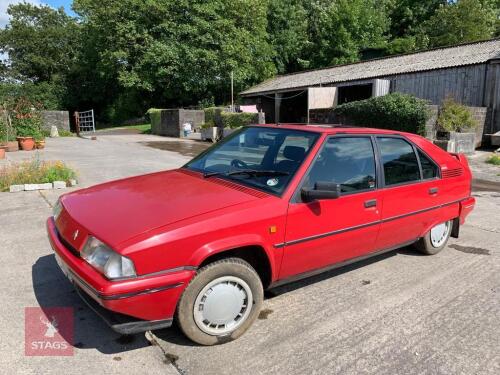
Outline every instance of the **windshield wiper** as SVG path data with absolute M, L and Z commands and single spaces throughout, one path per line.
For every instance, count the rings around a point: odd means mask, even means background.
M 223 173 L 224 172 L 213 172 L 205 173 L 202 177 L 206 178 L 219 175 L 223 176 L 246 175 L 258 177 L 263 176 L 285 176 L 291 174 L 285 171 L 271 170 L 261 170 L 247 169 L 245 170 L 241 170 Z

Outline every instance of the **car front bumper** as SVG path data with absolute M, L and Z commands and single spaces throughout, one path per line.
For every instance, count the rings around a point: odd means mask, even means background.
M 60 238 L 52 216 L 47 221 L 48 238 L 56 255 L 56 259 L 62 271 L 74 285 L 82 299 L 115 330 L 123 334 L 129 334 L 152 329 L 170 327 L 178 300 L 195 272 L 193 267 L 180 268 L 120 281 L 111 281 L 107 279 L 84 260 L 68 249 Z

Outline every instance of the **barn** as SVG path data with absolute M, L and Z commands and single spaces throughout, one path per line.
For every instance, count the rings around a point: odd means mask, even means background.
M 308 123 L 311 110 L 334 107 L 339 104 L 394 92 L 407 93 L 427 100 L 438 106 L 444 98 L 450 96 L 462 104 L 473 107 L 488 107 L 487 122 L 484 127 L 484 134 L 500 131 L 500 40 L 494 39 L 413 53 L 369 60 L 348 64 L 278 76 L 263 82 L 240 93 L 246 102 L 256 104 L 266 115 L 266 122 L 272 123 L 277 122 Z

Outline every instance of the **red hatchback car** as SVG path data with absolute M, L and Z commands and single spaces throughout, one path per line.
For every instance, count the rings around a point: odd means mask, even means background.
M 176 319 L 181 329 L 192 340 L 206 346 L 233 340 L 244 333 L 257 317 L 263 301 L 263 290 L 355 261 L 411 244 L 424 254 L 435 254 L 444 248 L 450 236 L 458 237 L 460 227 L 476 203 L 471 194 L 471 173 L 464 155 L 449 154 L 418 135 L 378 129 L 330 126 L 258 125 L 244 128 L 210 148 L 179 169 L 123 179 L 76 191 L 61 197 L 47 223 L 48 234 L 58 263 L 84 300 L 117 331 L 126 334 L 167 327 Z

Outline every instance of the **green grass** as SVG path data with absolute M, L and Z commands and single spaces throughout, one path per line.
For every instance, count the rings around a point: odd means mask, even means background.
M 62 137 L 72 137 L 77 135 L 73 133 L 72 132 L 65 129 L 59 129 L 58 132 L 59 136 Z M 42 135 L 45 137 L 50 137 L 50 131 L 48 130 L 42 130 Z
M 130 125 L 126 125 L 100 124 L 97 128 L 97 130 L 102 130 L 121 129 L 134 129 L 138 130 L 143 134 L 151 134 L 151 124 L 147 123 L 146 124 Z
M 487 159 L 486 158 L 486 163 L 495 165 L 500 166 L 500 155 L 494 154 Z
M 76 179 L 76 172 L 61 161 L 41 161 L 35 158 L 31 160 L 6 166 L 0 169 L 0 191 L 8 191 L 10 186 L 10 185 L 25 184 L 51 183 L 55 181 L 64 181 L 67 183 L 72 179 Z

